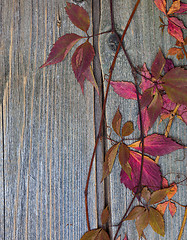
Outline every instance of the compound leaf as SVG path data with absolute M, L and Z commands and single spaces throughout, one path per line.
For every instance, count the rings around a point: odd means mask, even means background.
M 149 210 L 149 214 L 150 218 L 149 219 L 149 223 L 154 231 L 162 236 L 166 235 L 165 234 L 165 230 L 164 221 L 163 217 L 159 211 L 151 207 Z

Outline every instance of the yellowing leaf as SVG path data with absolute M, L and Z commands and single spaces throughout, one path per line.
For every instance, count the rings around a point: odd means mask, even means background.
M 102 224 L 108 223 L 107 222 L 109 218 L 109 214 L 110 216 L 108 205 L 102 212 L 101 216 L 101 220 Z
M 134 129 L 133 124 L 133 122 L 129 121 L 125 123 L 122 128 L 122 137 L 127 136 L 128 136 L 133 133 Z
M 136 223 L 135 221 L 137 231 L 139 236 L 139 239 L 142 235 L 143 231 L 147 226 L 149 222 L 149 213 L 147 209 L 145 209 L 145 211 L 139 215 L 136 219 Z
M 128 220 L 132 220 L 136 219 L 139 215 L 143 214 L 145 210 L 145 207 L 141 206 L 137 206 L 133 208 L 129 214 L 125 219 L 125 221 Z
M 154 231 L 162 236 L 166 235 L 165 234 L 165 230 L 164 221 L 163 217 L 160 212 L 155 209 L 151 207 L 149 210 L 149 223 Z
M 112 122 L 112 126 L 117 135 L 120 136 L 120 130 L 121 124 L 122 116 L 119 110 L 119 107 L 116 112 Z
M 151 204 L 149 205 L 155 204 L 163 200 L 167 195 L 170 190 L 170 188 L 167 188 L 159 190 L 153 192 L 151 196 L 149 204 Z

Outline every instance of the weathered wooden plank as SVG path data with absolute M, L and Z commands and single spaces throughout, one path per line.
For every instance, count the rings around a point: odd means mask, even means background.
M 162 37 L 159 27 L 159 11 L 155 6 L 153 1 L 142 0 L 127 32 L 124 42 L 126 49 L 132 60 L 135 66 L 142 66 L 145 61 L 149 69 L 160 46 L 165 55 L 166 55 L 169 48 L 175 44 L 175 40 L 170 37 L 166 31 L 165 31 Z M 132 196 L 131 192 L 121 185 L 120 180 L 120 165 L 116 160 L 110 178 L 110 194 L 111 202 L 112 226 L 110 229 L 113 237 L 117 229 L 114 225 L 118 224 L 131 200 Z M 116 111 L 118 106 L 120 106 L 120 110 L 123 116 L 123 122 L 130 120 L 134 122 L 135 128 L 132 138 L 136 138 L 139 137 L 139 131 L 137 127 L 137 113 L 138 113 L 136 101 L 122 99 L 115 94 L 111 88 L 109 94 L 106 112 L 108 126 L 111 126 L 112 119 Z M 176 179 L 178 172 L 180 177 L 184 179 L 187 173 L 186 162 L 183 151 L 178 151 L 161 158 L 159 163 L 161 167 L 163 175 L 169 174 L 167 176 L 170 182 L 179 180 Z M 119 0 L 114 2 L 114 11 L 116 26 L 119 33 L 122 33 L 125 26 L 134 6 L 136 1 L 127 1 Z M 172 218 L 168 212 L 165 216 L 166 232 L 164 239 L 177 239 L 185 209 L 178 207 L 176 215 Z M 122 51 L 119 54 L 113 76 L 113 80 L 133 81 L 130 67 Z M 108 45 L 108 41 L 110 34 L 100 36 L 100 49 L 103 75 L 107 74 L 115 52 L 111 51 Z M 184 123 L 176 119 L 170 132 L 170 135 L 176 139 L 180 139 L 184 145 L 186 142 L 186 127 Z M 101 27 L 100 32 L 109 30 L 111 29 L 110 20 L 110 16 L 109 1 L 102 1 L 101 16 Z M 138 239 L 137 233 L 135 230 L 135 224 L 129 221 L 124 223 L 120 232 L 124 237 L 125 231 L 128 235 L 129 239 Z M 179 189 L 174 199 L 182 204 L 186 204 L 186 185 L 179 185 Z M 149 226 L 145 232 L 147 239 L 163 239 L 153 232 Z M 167 121 L 158 126 L 158 121 L 154 126 L 150 133 L 157 131 L 163 133 L 166 127 Z M 181 239 L 187 239 L 187 230 L 186 227 Z M 111 137 L 117 140 L 117 136 L 113 133 Z M 178 63 L 174 58 L 174 62 L 178 64 Z M 180 65 L 185 62 L 180 61 Z M 111 146 L 109 142 L 107 146 Z
M 4 239 L 4 223 L 5 225 L 5 239 L 80 239 L 81 235 L 87 230 L 84 203 L 84 189 L 90 160 L 94 144 L 95 133 L 94 124 L 94 94 L 92 85 L 85 83 L 85 93 L 83 97 L 80 87 L 76 81 L 70 65 L 72 52 L 65 61 L 55 66 L 51 66 L 41 70 L 37 70 L 44 62 L 52 46 L 59 36 L 71 31 L 81 35 L 83 33 L 72 25 L 65 13 L 65 1 L 30 0 L 24 1 L 9 0 L 2 2 L 3 44 L 2 50 L 3 54 L 3 82 L 1 90 L 3 95 L 3 117 L 4 125 L 2 130 L 2 117 L 1 121 L 1 137 L 4 132 L 5 195 L 1 192 L 1 239 Z M 91 227 L 97 227 L 96 195 L 95 191 L 96 179 L 95 168 L 93 168 L 89 188 L 89 202 Z M 58 29 L 57 24 L 58 7 L 62 18 L 62 28 Z M 81 3 L 91 16 L 91 2 Z M 5 224 L 3 220 L 3 200 L 5 196 Z M 1 169 L 0 178 L 2 187 L 3 181 Z

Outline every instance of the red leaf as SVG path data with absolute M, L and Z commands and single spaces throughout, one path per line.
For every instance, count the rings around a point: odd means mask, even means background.
M 148 70 L 146 66 L 146 64 L 145 62 L 141 70 L 141 75 L 142 75 L 140 87 L 143 92 L 147 89 L 150 88 L 154 86 L 153 82 L 151 81 L 152 77 Z
M 79 6 L 72 3 L 67 3 L 67 6 L 65 8 L 66 12 L 68 15 L 70 19 L 75 26 L 79 28 L 85 32 L 87 32 L 88 29 L 90 25 L 90 21 L 89 16 L 86 10 L 83 8 Z
M 145 136 L 146 134 L 147 136 L 147 134 L 151 127 L 150 120 L 148 114 L 147 108 L 145 108 L 141 111 L 142 119 L 142 123 Z M 138 118 L 137 123 L 140 130 L 140 119 L 138 114 Z
M 187 125 L 187 107 L 185 105 L 181 105 L 179 108 L 177 114 L 178 112 L 178 118 L 180 116 L 183 122 Z
M 55 64 L 64 60 L 66 56 L 71 49 L 82 37 L 73 33 L 71 34 L 67 34 L 59 38 L 56 42 L 51 50 L 51 51 L 47 60 L 40 68 L 42 68 L 52 64 Z
M 161 50 L 159 48 L 159 52 L 157 54 L 151 67 L 151 72 L 154 78 L 157 79 L 159 78 L 166 62 L 166 61 L 163 55 Z
M 153 134 L 146 137 L 145 136 L 144 143 L 144 152 L 153 156 L 162 156 L 170 153 L 179 149 L 183 149 L 185 147 L 177 143 L 170 138 L 166 137 L 164 135 L 154 134 Z M 141 141 L 138 141 L 128 146 L 140 151 L 142 150 L 141 144 Z
M 164 0 L 154 0 L 155 4 L 159 10 L 166 14 L 166 1 Z
M 174 17 L 170 17 L 172 18 L 168 18 L 168 33 L 175 38 L 180 42 L 184 42 L 183 35 L 181 28 L 179 25 L 182 25 L 182 21 L 181 21 Z
M 160 189 L 161 185 L 161 180 L 162 180 L 161 176 L 160 167 L 150 158 L 146 156 L 144 156 L 144 160 L 142 178 L 142 185 L 147 186 L 152 189 L 155 190 Z M 132 169 L 131 176 L 132 180 L 130 180 L 127 174 L 122 170 L 120 175 L 121 177 L 121 181 L 126 187 L 135 192 L 136 192 L 136 187 L 138 186 L 139 182 L 140 173 L 141 163 L 141 159 L 142 157 L 140 153 L 137 153 L 133 151 L 130 151 L 129 161 L 128 161 Z
M 166 201 L 166 202 L 158 204 L 156 208 L 163 216 L 164 214 L 166 209 L 169 202 L 170 201 Z
M 130 82 L 123 82 L 111 81 L 110 83 L 113 88 L 114 88 L 114 92 L 118 94 L 119 96 L 124 98 L 127 99 L 132 99 L 137 100 L 136 89 L 134 84 Z
M 72 57 L 72 59 L 71 61 L 73 70 L 78 81 L 82 81 L 82 74 L 87 70 L 91 63 L 95 55 L 93 46 L 87 41 L 86 42 L 79 46 L 75 51 Z
M 167 188 L 168 186 L 168 182 L 166 178 L 163 178 L 162 181 L 162 188 Z
M 177 1 L 174 1 L 169 10 L 167 13 L 168 15 L 171 14 L 172 14 L 180 10 L 180 0 L 175 0 Z
M 169 210 L 172 217 L 173 217 L 176 212 L 177 209 L 175 203 L 169 202 Z

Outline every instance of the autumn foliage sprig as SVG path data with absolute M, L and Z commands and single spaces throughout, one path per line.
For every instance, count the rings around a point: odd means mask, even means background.
M 137 100 L 137 93 L 140 100 L 139 106 L 141 110 L 139 112 L 138 125 L 140 129 L 143 127 L 145 139 L 143 135 L 144 145 L 142 149 L 142 140 L 135 141 L 129 145 L 126 144 L 126 137 L 133 133 L 134 129 L 133 123 L 130 120 L 121 127 L 122 115 L 118 107 L 112 122 L 112 127 L 115 133 L 120 137 L 119 141 L 110 138 L 112 145 L 106 153 L 103 168 L 103 173 L 102 180 L 109 176 L 112 170 L 114 162 L 117 156 L 122 169 L 120 174 L 122 183 L 133 192 L 134 196 L 132 203 L 136 196 L 139 200 L 140 204 L 132 209 L 127 216 L 128 210 L 122 222 L 128 220 L 136 220 L 136 226 L 139 237 L 145 237 L 143 230 L 150 224 L 153 230 L 164 237 L 165 231 L 163 215 L 168 204 L 172 217 L 176 211 L 175 203 L 171 199 L 177 190 L 177 185 L 173 183 L 172 185 L 168 186 L 167 180 L 162 178 L 160 168 L 154 160 L 158 156 L 162 156 L 184 147 L 165 135 L 155 133 L 148 136 L 148 133 L 159 116 L 164 119 L 170 116 L 177 105 L 176 115 L 187 124 L 187 70 L 180 67 L 174 67 L 173 62 L 169 59 L 165 58 L 161 50 L 159 50 L 152 64 L 150 73 L 145 62 L 140 71 L 132 67 L 141 77 L 141 83 L 137 86 L 137 83 L 111 81 L 110 84 L 118 95 L 126 99 Z M 71 59 L 71 63 L 75 76 L 81 87 L 82 92 L 84 93 L 84 82 L 86 78 L 99 94 L 99 90 L 95 80 L 91 65 L 95 55 L 94 49 L 89 40 L 88 30 L 90 26 L 90 21 L 88 13 L 82 7 L 68 2 L 65 9 L 69 18 L 73 24 L 84 32 L 86 36 L 81 36 L 74 33 L 68 33 L 59 38 L 54 45 L 46 61 L 41 68 L 63 61 L 69 52 L 76 43 L 81 40 L 86 39 L 86 41 L 77 47 Z M 176 17 L 177 14 L 186 12 L 187 4 L 183 3 L 178 0 L 174 1 L 169 10 L 166 10 L 166 0 L 155 0 L 156 7 L 163 12 L 168 20 L 168 32 L 171 36 L 175 37 L 180 44 L 181 49 L 185 52 L 184 46 L 185 42 L 182 31 L 185 27 L 181 20 Z M 83 235 L 81 240 L 97 240 L 95 239 L 109 240 L 110 238 L 107 232 L 102 228 L 90 230 Z M 101 219 L 103 226 L 108 220 L 110 215 L 108 206 L 102 211 Z M 166 26 L 161 17 L 162 29 Z M 142 118 L 142 127 L 140 123 L 140 114 Z M 142 92 L 136 90 L 139 86 Z M 168 201 L 162 201 L 168 196 Z M 118 240 L 122 239 L 119 235 Z M 114 31 L 114 24 L 112 28 Z M 97 146 L 95 145 L 94 151 Z

